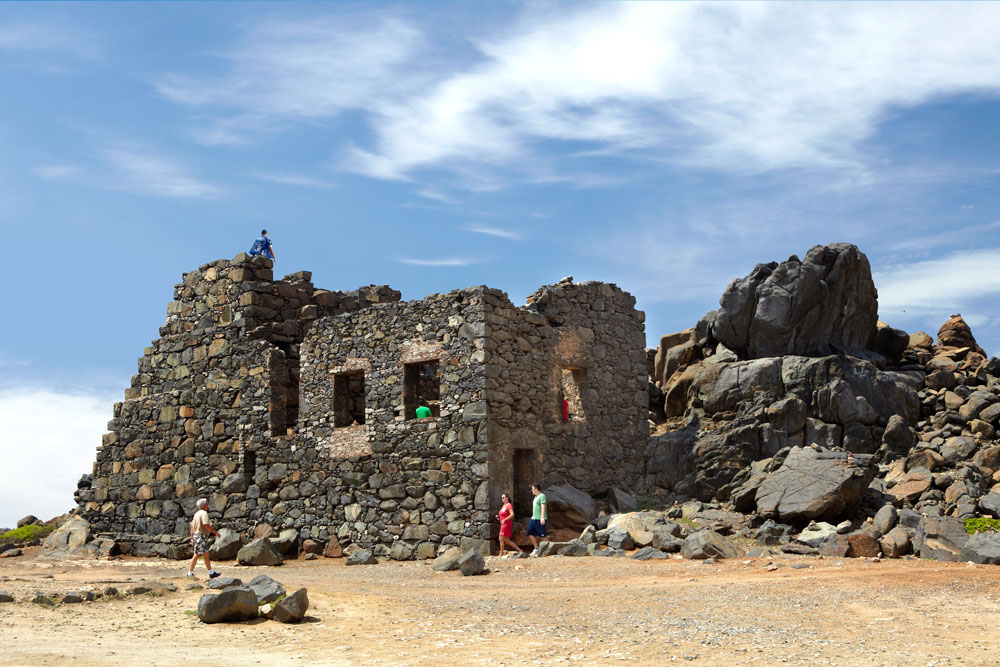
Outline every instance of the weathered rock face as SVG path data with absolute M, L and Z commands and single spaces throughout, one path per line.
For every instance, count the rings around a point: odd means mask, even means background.
M 801 262 L 795 255 L 782 263 L 759 264 L 748 276 L 730 283 L 720 301 L 720 309 L 707 314 L 696 326 L 696 335 L 700 343 L 721 343 L 744 359 L 790 355 L 827 355 L 836 350 L 867 349 L 875 337 L 877 318 L 877 295 L 867 258 L 854 246 L 846 243 L 812 247 Z
M 757 490 L 756 498 L 757 510 L 763 516 L 789 522 L 815 519 L 833 521 L 852 514 L 860 503 L 875 472 L 870 465 L 869 457 L 848 457 L 847 453 L 820 449 L 795 447 L 791 450 L 780 468 L 766 478 Z
M 1000 533 L 996 532 L 989 533 L 978 533 L 970 537 L 963 546 L 957 560 L 964 562 L 972 562 L 982 564 L 1000 565 Z
M 47 537 L 43 543 L 40 556 L 48 558 L 63 558 L 83 555 L 87 555 L 86 544 L 90 537 L 91 526 L 83 517 L 71 517 Z
M 969 537 L 964 528 L 964 524 L 960 519 L 951 517 L 924 517 L 920 524 L 920 527 L 913 541 L 914 550 L 922 558 L 945 561 L 957 561 Z
M 596 503 L 589 495 L 570 485 L 548 487 L 544 489 L 548 513 L 547 526 L 550 521 L 552 528 L 567 528 L 575 530 L 582 530 L 594 521 L 597 515 Z
M 739 551 L 733 542 L 727 538 L 709 529 L 705 529 L 694 533 L 685 539 L 680 551 L 682 557 L 690 559 L 725 558 L 739 558 Z
M 976 341 L 969 326 L 960 315 L 956 314 L 950 317 L 940 328 L 938 332 L 937 342 L 937 346 L 941 347 L 962 348 L 969 348 L 973 351 L 985 357 L 985 353 Z

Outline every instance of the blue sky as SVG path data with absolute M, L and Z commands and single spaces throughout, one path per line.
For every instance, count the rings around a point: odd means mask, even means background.
M 755 263 L 801 256 L 815 243 L 855 242 L 872 261 L 883 320 L 908 331 L 935 332 L 951 313 L 963 313 L 987 353 L 1000 352 L 1000 123 L 1000 5 L 991 3 L 708 4 L 658 3 L 186 3 L 0 3 L 0 217 L 7 277 L 0 337 L 0 446 L 20 481 L 0 490 L 0 527 L 27 513 L 52 515 L 71 507 L 73 481 L 88 468 L 115 399 L 119 401 L 145 345 L 157 335 L 173 285 L 187 269 L 246 250 L 261 227 L 270 229 L 278 257 L 276 275 L 311 269 L 317 286 L 335 290 L 388 282 L 409 299 L 483 283 L 505 290 L 517 304 L 538 286 L 566 276 L 615 282 L 633 293 L 647 314 L 648 340 L 692 325 L 716 304 L 729 279 L 747 274 Z

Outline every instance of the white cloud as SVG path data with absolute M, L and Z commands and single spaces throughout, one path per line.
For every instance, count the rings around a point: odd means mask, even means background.
M 54 164 L 52 165 L 44 165 L 36 168 L 35 171 L 42 179 L 52 181 L 52 180 L 71 179 L 81 174 L 81 170 L 78 167 L 70 165 L 62 165 Z
M 422 83 L 417 77 L 402 75 L 402 68 L 409 64 L 422 42 L 421 33 L 398 19 L 387 17 L 373 25 L 342 16 L 340 20 L 321 20 L 277 22 L 270 20 L 252 25 L 241 45 L 222 57 L 230 71 L 220 77 L 167 75 L 156 86 L 161 94 L 177 102 L 197 107 L 217 106 L 252 111 L 251 117 L 287 117 L 311 119 L 332 116 L 348 108 L 375 107 L 383 97 L 410 93 Z
M 470 225 L 462 228 L 462 231 L 464 231 L 502 238 L 519 241 L 524 239 L 524 234 L 511 230 L 481 225 Z
M 45 520 L 71 510 L 74 506 L 73 494 L 80 475 L 90 472 L 107 423 L 112 417 L 113 398 L 107 396 L 61 393 L 45 389 L 19 388 L 0 390 L 0 448 L 4 456 L 5 481 L 0 486 L 0 527 L 13 527 L 21 516 L 33 514 Z
M 402 258 L 397 261 L 405 264 L 432 267 L 454 267 L 471 265 L 481 263 L 482 259 L 455 257 L 453 258 L 431 259 Z
M 884 312 L 903 311 L 929 311 L 949 314 L 977 299 L 1000 296 L 1000 248 L 987 248 L 982 250 L 956 251 L 937 259 L 907 263 L 874 272 L 874 279 L 879 295 L 880 310 Z
M 178 198 L 209 198 L 221 194 L 221 189 L 208 183 L 197 179 L 187 173 L 186 169 L 167 157 L 154 154 L 148 151 L 134 148 L 119 147 L 105 150 L 104 155 L 107 162 L 114 170 L 113 180 L 105 184 L 107 187 L 140 194 Z
M 259 180 L 271 182 L 283 185 L 287 185 L 325 190 L 339 188 L 338 184 L 332 181 L 301 174 L 269 172 L 267 173 L 255 173 L 251 176 Z
M 534 181 L 569 180 L 588 171 L 573 161 L 599 156 L 661 160 L 743 172 L 798 167 L 865 169 L 859 146 L 893 110 L 952 93 L 1000 93 L 1000 6 L 995 4 L 793 3 L 599 3 L 576 6 L 528 5 L 516 23 L 473 39 L 474 55 L 465 50 L 447 60 L 432 51 L 419 26 L 391 16 L 378 23 L 316 21 L 254 26 L 241 46 L 226 56 L 231 71 L 217 78 L 165 77 L 158 89 L 174 101 L 201 108 L 237 109 L 254 117 L 316 120 L 352 109 L 364 111 L 375 136 L 368 145 L 349 145 L 341 152 L 346 168 L 380 179 L 409 180 L 420 170 L 448 168 L 477 187 L 497 187 L 499 167 Z M 554 167 L 550 152 L 565 141 L 567 159 Z
M 101 36 L 76 25 L 69 24 L 57 18 L 49 16 L 44 22 L 15 21 L 4 21 L 0 28 L 0 50 L 37 52 L 42 51 L 65 52 L 87 60 L 99 58 L 102 51 L 101 45 L 106 42 Z

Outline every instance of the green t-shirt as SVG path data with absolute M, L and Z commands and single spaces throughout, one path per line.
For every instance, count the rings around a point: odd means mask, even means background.
M 546 504 L 546 496 L 542 493 L 535 496 L 533 501 L 532 520 L 538 520 L 548 517 L 543 517 L 542 510 L 542 505 Z
M 416 409 L 416 417 L 419 419 L 427 418 L 432 416 L 432 412 L 430 408 L 426 406 L 421 406 Z

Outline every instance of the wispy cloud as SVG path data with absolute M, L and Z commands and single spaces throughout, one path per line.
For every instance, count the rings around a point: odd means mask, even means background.
M 1000 248 L 986 248 L 978 250 L 957 251 L 936 259 L 901 264 L 876 271 L 874 277 L 879 294 L 879 305 L 882 312 L 905 311 L 937 312 L 941 313 L 954 312 L 978 299 L 989 297 L 994 299 L 1000 295 Z
M 524 234 L 511 230 L 501 228 L 482 225 L 471 225 L 460 228 L 464 231 L 518 241 L 525 239 Z
M 158 154 L 151 149 L 131 144 L 119 144 L 96 149 L 92 162 L 85 164 L 53 164 L 36 167 L 34 171 L 39 177 L 49 181 L 63 180 L 80 183 L 89 187 L 129 192 L 135 194 L 160 197 L 206 199 L 223 195 L 224 189 L 196 177 L 176 159 L 166 155 Z
M 338 20 L 318 20 L 277 22 L 270 20 L 252 24 L 241 44 L 221 56 L 228 72 L 218 76 L 165 75 L 156 85 L 158 91 L 169 99 L 196 107 L 220 106 L 227 109 L 251 110 L 251 117 L 289 117 L 311 119 L 331 116 L 350 108 L 372 108 L 384 97 L 411 93 L 424 82 L 415 77 L 403 75 L 422 44 L 422 34 L 401 20 L 388 16 L 374 21 L 343 16 Z
M 482 263 L 482 259 L 473 258 L 453 257 L 454 258 L 430 259 L 400 258 L 398 261 L 405 264 L 432 267 L 456 267 L 465 266 Z
M 276 183 L 282 185 L 286 185 L 326 190 L 339 188 L 338 184 L 330 180 L 300 174 L 288 173 L 278 173 L 274 172 L 262 173 L 252 173 L 252 177 L 259 180 Z
M 379 179 L 409 180 L 422 171 L 443 169 L 462 176 L 461 187 L 498 188 L 507 180 L 500 169 L 530 182 L 565 182 L 600 186 L 613 177 L 589 170 L 584 162 L 595 158 L 668 162 L 745 172 L 801 167 L 863 171 L 867 164 L 859 148 L 893 109 L 918 104 L 936 96 L 967 92 L 1000 94 L 999 6 L 992 4 L 913 4 L 903 12 L 893 4 L 603 3 L 572 7 L 529 5 L 515 23 L 472 37 L 473 55 L 426 57 L 431 51 L 419 22 L 390 16 L 379 21 L 309 22 L 254 25 L 241 46 L 225 56 L 230 70 L 217 78 L 164 77 L 157 89 L 172 100 L 197 108 L 291 120 L 327 119 L 349 109 L 364 112 L 374 135 L 368 144 L 343 146 L 343 167 Z
M 59 164 L 53 164 L 40 166 L 35 168 L 35 173 L 42 178 L 49 181 L 65 179 L 72 179 L 81 175 L 81 170 L 78 166 Z
M 56 17 L 49 17 L 44 22 L 20 21 L 5 21 L 0 24 L 0 50 L 28 52 L 65 52 L 80 58 L 91 60 L 100 57 L 105 40 L 99 35 L 78 25 L 70 24 Z
M 139 194 L 179 198 L 211 198 L 222 194 L 222 189 L 191 176 L 185 168 L 170 158 L 133 148 L 111 148 L 104 151 L 104 157 L 116 174 L 115 181 L 107 186 Z

